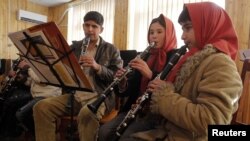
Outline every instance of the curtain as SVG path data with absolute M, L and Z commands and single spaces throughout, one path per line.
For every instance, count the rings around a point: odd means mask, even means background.
M 104 23 L 103 25 L 104 29 L 102 33 L 100 34 L 103 38 L 105 40 L 111 43 L 113 43 L 113 36 L 114 20 L 115 0 L 91 0 L 89 1 L 80 3 L 77 5 L 76 5 L 69 9 L 68 24 L 68 35 L 67 40 L 69 44 L 71 44 L 73 40 L 80 40 L 84 38 L 84 34 L 82 26 L 83 22 L 83 18 L 86 13 L 90 11 L 97 11 L 101 13 L 103 15 L 104 19 Z
M 183 41 L 181 39 L 182 30 L 180 25 L 178 23 L 178 17 L 183 8 L 183 4 L 186 3 L 198 2 L 207 1 L 211 1 L 218 4 L 219 5 L 223 8 L 225 7 L 225 0 L 129 0 L 129 20 L 128 31 L 129 29 L 128 38 L 128 46 L 127 48 L 132 50 L 134 49 L 138 51 L 142 51 L 148 46 L 147 39 L 147 33 L 149 25 L 152 19 L 158 17 L 161 13 L 168 17 L 170 19 L 171 19 L 174 24 L 177 38 L 178 46 L 179 48 L 182 44 L 183 46 Z

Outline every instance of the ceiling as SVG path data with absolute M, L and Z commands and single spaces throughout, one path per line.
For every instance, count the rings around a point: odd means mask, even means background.
M 48 7 L 58 6 L 58 5 L 69 2 L 73 1 L 75 0 L 28 0 L 31 2 L 41 5 Z

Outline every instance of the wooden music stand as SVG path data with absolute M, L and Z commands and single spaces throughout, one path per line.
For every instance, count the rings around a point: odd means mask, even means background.
M 9 34 L 9 37 L 18 49 L 20 51 L 20 55 L 28 62 L 30 66 L 39 77 L 42 83 L 59 87 L 71 94 L 70 101 L 71 119 L 70 130 L 70 140 L 73 141 L 73 118 L 74 96 L 75 90 L 93 92 L 92 86 L 86 76 L 81 69 L 81 68 L 75 55 L 69 46 L 54 22 L 49 22 L 47 23 L 38 25 L 28 28 L 24 30 Z

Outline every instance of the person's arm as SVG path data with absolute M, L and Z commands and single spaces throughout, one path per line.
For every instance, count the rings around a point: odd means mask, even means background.
M 233 114 L 237 108 L 237 103 L 240 97 L 242 89 L 242 82 L 234 62 L 228 57 L 224 55 L 216 55 L 202 62 L 198 68 L 199 70 L 191 74 L 190 78 L 186 80 L 180 93 L 176 93 L 173 89 L 171 85 L 165 85 L 165 89 L 161 91 L 153 92 L 151 102 L 151 112 L 162 115 L 164 117 L 168 120 L 168 122 L 187 130 L 196 134 L 206 134 L 207 130 L 207 125 L 216 124 L 230 124 Z
M 106 43 L 101 49 L 97 50 L 97 57 L 96 55 L 97 60 L 95 61 L 101 66 L 97 67 L 100 69 L 97 71 L 95 71 L 99 80 L 110 83 L 111 82 L 113 81 L 114 77 L 114 73 L 120 68 L 122 68 L 122 59 L 121 59 L 119 50 L 112 45 L 108 43 Z
M 139 58 L 136 58 L 132 60 L 129 62 L 129 64 L 131 67 L 132 68 L 138 70 L 141 74 L 141 75 L 149 80 L 151 80 L 153 76 L 153 73 L 145 61 Z

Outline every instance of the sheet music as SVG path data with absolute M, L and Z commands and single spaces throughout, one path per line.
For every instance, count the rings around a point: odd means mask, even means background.
M 60 86 L 62 82 L 64 86 L 76 88 L 85 88 L 91 90 L 93 90 L 89 81 L 81 69 L 75 56 L 73 52 L 69 53 L 70 51 L 69 46 L 63 37 L 54 22 L 46 23 L 47 24 L 37 26 L 20 31 L 9 34 L 9 37 L 19 50 L 22 57 L 23 56 L 40 79 L 42 83 L 46 83 Z M 31 43 L 24 34 L 26 33 L 35 44 Z M 38 50 L 44 56 L 40 57 Z M 56 71 L 57 77 L 55 74 L 52 70 Z M 53 28 L 54 32 L 49 31 Z M 52 65 L 52 69 L 50 68 Z

